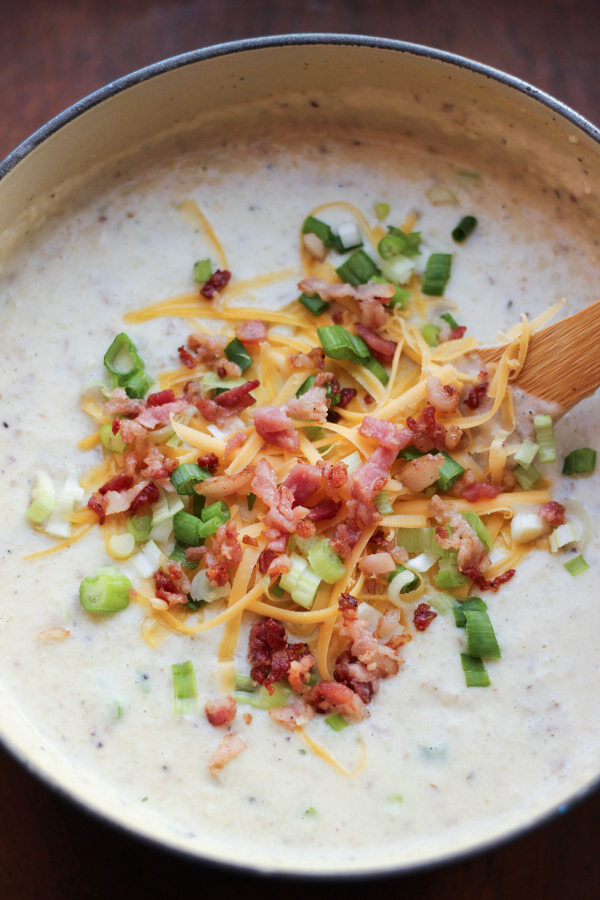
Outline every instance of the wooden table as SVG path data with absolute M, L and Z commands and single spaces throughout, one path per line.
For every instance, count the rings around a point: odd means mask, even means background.
M 2 0 L 0 7 L 0 159 L 29 134 L 68 105 L 106 83 L 153 61 L 214 43 L 265 34 L 318 31 L 371 34 L 417 42 L 468 56 L 519 76 L 554 95 L 600 125 L 599 9 L 593 0 L 551 0 L 535 5 L 518 0 L 490 3 L 485 12 L 470 0 L 399 2 L 392 0 L 308 0 L 293 10 L 266 0 L 164 0 L 160 3 L 137 0 Z M 451 866 L 400 878 L 342 885 L 305 885 L 224 872 L 175 858 L 114 831 L 56 797 L 0 750 L 0 898 L 106 898 L 132 896 L 220 896 L 235 892 L 250 898 L 279 895 L 296 898 L 308 891 L 318 897 L 372 893 L 384 898 L 539 898 L 572 897 L 576 900 L 600 897 L 600 854 L 598 850 L 600 795 L 593 796 L 565 815 L 519 841 Z

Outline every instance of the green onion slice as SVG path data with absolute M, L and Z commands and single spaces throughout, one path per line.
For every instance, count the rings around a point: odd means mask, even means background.
M 250 693 L 255 693 L 258 689 L 259 686 L 249 675 L 235 674 L 235 690 Z
M 465 677 L 466 687 L 488 687 L 491 682 L 483 661 L 479 658 L 470 655 L 466 653 L 461 653 L 461 663 Z
M 143 543 L 149 539 L 152 527 L 152 516 L 148 515 L 134 515 L 127 519 L 126 526 L 126 530 L 133 536 L 136 543 Z
M 564 567 L 573 577 L 581 574 L 590 568 L 590 567 L 581 554 L 580 554 L 567 561 L 569 562 L 564 563 Z
M 180 465 L 170 474 L 170 480 L 179 495 L 191 495 L 195 494 L 194 485 L 212 477 L 210 471 L 193 463 L 185 463 Z
M 414 257 L 420 255 L 421 232 L 412 232 L 406 233 L 396 226 L 388 226 L 388 231 L 389 235 L 401 240 L 404 246 L 403 245 L 402 255 L 409 257 Z
M 475 532 L 488 551 L 492 548 L 492 539 L 490 533 L 478 515 L 472 511 L 467 511 L 462 513 L 462 516 L 468 523 Z
M 226 357 L 232 362 L 236 363 L 243 373 L 252 363 L 252 358 L 240 340 L 236 337 L 231 340 L 226 346 L 224 350 Z
M 539 449 L 539 444 L 529 440 L 524 440 L 514 455 L 514 460 L 525 469 L 528 469 L 531 465 Z
M 145 364 L 138 354 L 136 346 L 126 333 L 120 333 L 114 339 L 104 356 L 104 365 L 111 374 L 116 377 L 118 385 L 123 386 L 131 376 L 145 369 Z
M 330 308 L 330 304 L 328 301 L 324 301 L 320 296 L 316 295 L 310 297 L 303 293 L 298 297 L 298 301 L 314 315 L 317 316 L 328 310 Z
M 565 458 L 562 470 L 562 474 L 566 475 L 581 474 L 587 474 L 595 471 L 597 452 L 590 448 L 580 448 L 570 452 Z
M 200 284 L 203 284 L 209 280 L 212 274 L 212 265 L 210 259 L 203 259 L 195 262 L 193 269 L 193 276 L 195 281 Z
M 194 561 L 188 561 L 186 555 L 186 549 L 182 544 L 177 543 L 176 542 L 168 558 L 181 564 L 186 569 L 192 570 L 197 567 L 198 563 Z M 194 603 L 193 599 L 191 602 Z
M 171 665 L 174 697 L 174 710 L 176 715 L 186 715 L 194 712 L 196 707 L 195 699 L 197 695 L 196 677 L 194 667 L 192 662 L 189 660 L 182 663 Z
M 270 691 L 263 684 L 256 693 L 252 694 L 246 691 L 241 695 L 237 694 L 235 698 L 238 703 L 245 703 L 253 707 L 267 710 L 286 706 L 291 694 L 291 689 L 286 681 L 279 681 L 270 685 Z
M 345 262 L 335 270 L 344 283 L 348 283 L 355 286 L 368 282 L 373 276 L 381 274 L 380 270 L 368 254 L 364 250 L 358 249 L 346 259 Z
M 440 318 L 447 322 L 451 329 L 455 329 L 455 328 L 459 327 L 457 322 L 449 311 L 440 315 Z
M 316 330 L 321 344 L 328 357 L 339 360 L 347 359 L 351 362 L 362 365 L 369 360 L 371 355 L 368 347 L 364 340 L 358 335 L 351 333 L 341 325 L 322 326 Z
M 330 728 L 336 732 L 340 732 L 350 725 L 343 715 L 339 713 L 335 713 L 325 718 L 325 722 Z
M 247 495 L 247 507 L 250 512 L 253 509 L 257 496 L 255 493 L 251 492 L 250 491 Z
M 513 473 L 520 486 L 526 491 L 531 490 L 534 484 L 538 481 L 541 476 L 537 469 L 531 464 L 526 469 L 522 465 L 518 465 L 513 469 Z
M 436 483 L 440 490 L 445 491 L 449 490 L 460 477 L 464 473 L 465 469 L 445 451 L 441 451 L 446 459 L 440 467 L 437 481 Z
M 487 610 L 479 610 L 471 608 L 463 610 L 465 618 L 465 627 L 467 638 L 467 649 L 469 654 L 476 657 L 495 659 L 500 658 L 501 654 L 493 628 Z
M 80 603 L 88 612 L 99 613 L 112 613 L 126 608 L 129 603 L 129 592 L 133 588 L 129 578 L 121 574 L 114 568 L 107 567 L 100 570 L 95 577 L 87 577 L 81 582 L 79 590 Z
M 441 331 L 440 327 L 432 323 L 425 323 L 422 327 L 421 332 L 424 339 L 428 346 L 433 347 L 437 347 L 439 343 L 439 336 Z
M 462 243 L 474 230 L 477 224 L 477 220 L 473 215 L 464 216 L 452 231 L 452 237 L 455 242 Z
M 308 555 L 308 560 L 311 567 L 319 578 L 329 584 L 333 584 L 345 575 L 346 569 L 341 559 L 331 546 L 329 540 L 324 539 L 318 541 L 309 548 Z
M 469 597 L 467 600 L 460 602 L 453 607 L 453 612 L 456 626 L 460 628 L 465 628 L 466 624 L 466 620 L 465 611 L 470 610 L 481 612 L 487 612 L 487 605 L 480 597 Z
M 333 246 L 335 242 L 335 238 L 333 233 L 331 227 L 319 219 L 313 216 L 308 216 L 304 221 L 302 228 L 302 234 L 315 234 L 323 243 L 328 248 Z
M 452 258 L 452 254 L 438 253 L 432 253 L 427 260 L 422 286 L 422 293 L 431 296 L 443 296 L 445 288 L 450 276 Z
M 120 430 L 115 435 L 112 430 L 112 423 L 108 422 L 103 424 L 100 429 L 100 437 L 103 447 L 110 452 L 119 453 L 123 454 L 127 446 L 123 440 Z
M 368 369 L 385 387 L 389 381 L 389 376 L 387 372 L 375 357 L 370 356 L 368 360 L 363 363 L 364 367 Z
M 376 202 L 373 207 L 374 213 L 378 221 L 382 221 L 389 215 L 391 207 L 389 203 L 383 202 Z
M 534 426 L 536 435 L 536 439 L 539 446 L 539 461 L 543 463 L 548 463 L 556 461 L 556 450 L 552 420 L 549 415 L 534 415 Z
M 202 524 L 202 520 L 184 510 L 180 510 L 173 516 L 173 532 L 175 541 L 185 546 L 198 546 L 201 542 L 200 533 L 199 529 Z

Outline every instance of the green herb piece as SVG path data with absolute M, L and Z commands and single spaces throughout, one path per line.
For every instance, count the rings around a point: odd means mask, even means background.
M 173 517 L 173 530 L 175 541 L 185 547 L 190 546 L 198 546 L 201 542 L 199 529 L 202 524 L 201 519 L 183 510 L 179 510 Z
M 478 515 L 472 511 L 467 511 L 462 513 L 462 516 L 468 523 L 475 532 L 484 545 L 487 551 L 491 550 L 492 545 L 492 539 L 490 533 Z
M 373 207 L 374 213 L 378 221 L 382 221 L 389 215 L 390 211 L 390 204 L 385 202 L 376 202 Z
M 534 415 L 534 426 L 536 435 L 536 439 L 539 446 L 539 461 L 543 463 L 548 463 L 556 461 L 556 450 L 552 420 L 549 415 Z
M 373 496 L 373 501 L 379 512 L 384 516 L 394 515 L 394 511 L 390 501 L 388 494 L 384 489 Z
M 241 371 L 244 372 L 252 363 L 252 358 L 240 340 L 236 337 L 231 340 L 225 347 L 224 352 L 227 358 L 238 365 Z
M 465 609 L 464 613 L 466 622 L 465 627 L 467 639 L 467 649 L 470 656 L 488 659 L 497 659 L 501 657 L 501 653 L 497 641 L 494 630 L 487 611 L 472 609 Z
M 320 580 L 322 580 L 329 584 L 334 584 L 345 575 L 346 569 L 340 557 L 333 549 L 328 539 L 322 539 L 313 544 L 308 552 L 308 560 L 311 567 Z
M 464 216 L 452 231 L 452 237 L 455 242 L 462 243 L 474 230 L 477 224 L 477 220 L 473 215 Z
M 136 543 L 144 543 L 149 539 L 152 527 L 152 516 L 148 515 L 134 515 L 127 519 L 126 526 L 126 530 L 133 536 Z
M 410 298 L 411 294 L 409 290 L 396 285 L 389 279 L 379 276 L 375 276 L 371 279 L 373 283 L 384 284 L 394 284 L 395 290 L 393 296 L 389 299 L 388 304 L 389 308 L 393 309 L 397 307 L 401 309 L 405 308 L 407 303 Z
M 397 234 L 389 234 L 380 239 L 377 248 L 378 255 L 384 260 L 387 261 L 403 254 L 403 251 L 406 245 L 406 241 Z
M 194 485 L 212 477 L 210 471 L 193 463 L 182 463 L 170 474 L 170 480 L 179 495 L 191 495 L 195 494 Z
M 253 694 L 243 693 L 234 697 L 238 703 L 245 703 L 253 707 L 267 710 L 286 706 L 291 694 L 291 689 L 286 681 L 279 681 L 270 685 L 270 690 L 262 684 L 258 691 Z
M 303 815 L 307 817 L 312 817 L 317 815 L 317 811 L 313 806 L 309 807 L 304 811 Z
M 330 226 L 313 216 L 308 216 L 304 221 L 302 228 L 302 234 L 315 234 L 323 243 L 328 248 L 334 246 L 335 238 Z
M 514 455 L 514 460 L 525 469 L 528 469 L 531 465 L 539 449 L 539 445 L 536 443 L 529 440 L 524 440 L 519 447 L 517 451 Z
M 97 576 L 84 578 L 79 587 L 80 604 L 86 611 L 94 613 L 111 613 L 119 611 L 129 606 L 129 593 L 132 588 L 131 580 L 111 567 L 100 568 Z
M 438 478 L 436 483 L 440 490 L 444 491 L 448 491 L 461 476 L 465 472 L 464 468 L 445 451 L 441 451 L 446 459 L 439 469 Z
M 580 554 L 567 561 L 569 562 L 564 563 L 564 567 L 573 577 L 581 574 L 590 568 L 589 566 L 581 554 Z
M 597 452 L 590 448 L 580 448 L 570 452 L 565 458 L 562 470 L 562 474 L 566 475 L 583 474 L 592 473 L 595 469 Z
M 465 677 L 466 687 L 486 687 L 490 686 L 490 679 L 483 662 L 480 658 L 474 657 L 466 653 L 461 653 L 461 663 Z
M 399 593 L 403 594 L 410 593 L 418 587 L 420 583 L 419 577 L 411 570 L 399 563 L 395 570 L 388 574 L 388 584 L 391 585 L 393 581 L 397 590 L 399 583 L 400 585 Z
M 388 384 L 389 380 L 389 376 L 387 372 L 377 359 L 371 355 L 363 364 L 384 386 Z
M 330 304 L 328 301 L 324 301 L 320 296 L 316 294 L 310 297 L 303 293 L 298 297 L 298 301 L 314 315 L 317 316 L 328 310 L 330 308 Z
M 466 624 L 466 620 L 465 611 L 472 610 L 480 612 L 487 612 L 487 606 L 481 598 L 477 597 L 471 597 L 466 600 L 458 603 L 453 606 L 453 612 L 456 626 L 460 628 L 465 628 Z
M 371 355 L 367 345 L 361 337 L 348 331 L 342 325 L 321 326 L 316 331 L 326 356 L 338 360 L 348 359 L 352 363 L 363 365 L 370 359 Z
M 312 387 L 313 387 L 316 381 L 316 375 L 312 375 L 307 377 L 300 387 L 298 389 L 296 393 L 296 397 L 300 397 Z M 341 392 L 332 392 L 331 383 L 328 383 L 325 387 L 326 396 L 332 406 L 339 404 L 341 397 Z
M 26 518 L 34 524 L 39 525 L 52 513 L 56 505 L 56 499 L 54 494 L 47 491 L 42 491 L 32 501 L 26 512 Z
M 212 264 L 210 259 L 202 259 L 204 260 L 199 260 L 194 263 L 193 272 L 193 276 L 195 281 L 200 284 L 203 284 L 208 281 L 213 273 L 212 270 Z
M 120 429 L 115 435 L 113 432 L 112 427 L 112 423 L 108 422 L 102 425 L 100 429 L 100 437 L 102 445 L 110 452 L 123 454 L 127 446 L 123 440 Z
M 449 311 L 440 315 L 440 318 L 446 321 L 452 330 L 460 326 Z
M 325 718 L 325 722 L 333 731 L 339 732 L 343 730 L 348 727 L 349 723 L 341 713 L 337 713 L 329 716 Z
M 154 381 L 145 373 L 145 364 L 137 352 L 137 348 L 127 334 L 121 332 L 114 339 L 104 356 L 104 364 L 111 375 L 112 387 L 120 386 L 124 388 L 128 396 L 132 398 L 142 398 Z
M 343 282 L 356 286 L 368 282 L 373 276 L 381 274 L 380 270 L 368 254 L 360 248 L 348 257 L 343 264 L 336 268 L 336 272 Z
M 258 690 L 259 686 L 250 676 L 239 674 L 235 674 L 235 690 L 250 693 L 254 693 Z
M 437 347 L 439 344 L 439 337 L 441 330 L 440 326 L 438 326 L 432 323 L 425 323 L 422 327 L 421 332 L 424 339 L 428 346 L 433 347 Z
M 183 605 L 192 612 L 195 612 L 207 604 L 207 601 L 200 599 L 201 600 L 188 599 L 187 603 Z M 170 558 L 174 558 L 172 555 Z
M 174 710 L 176 715 L 185 715 L 195 712 L 197 691 L 196 680 L 193 663 L 189 660 L 182 663 L 171 665 L 174 696 Z
M 541 477 L 539 473 L 531 463 L 528 468 L 524 468 L 522 465 L 518 465 L 513 469 L 513 473 L 520 486 L 526 491 L 530 490 L 539 479 Z
M 388 231 L 389 235 L 399 239 L 403 244 L 402 255 L 410 258 L 420 255 L 421 232 L 413 232 L 405 233 L 402 229 L 395 226 L 388 226 Z
M 452 258 L 452 254 L 438 253 L 432 253 L 427 260 L 422 286 L 422 293 L 431 296 L 443 296 L 445 288 L 450 276 Z
M 169 559 L 181 563 L 184 568 L 191 570 L 195 569 L 197 567 L 198 563 L 194 561 L 189 561 L 186 556 L 186 547 L 179 543 L 176 542 L 169 556 Z

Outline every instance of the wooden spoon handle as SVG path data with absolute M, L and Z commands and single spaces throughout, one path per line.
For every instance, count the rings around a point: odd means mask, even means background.
M 557 404 L 561 408 L 556 412 L 557 417 L 600 386 L 600 300 L 569 316 L 535 333 L 531 337 L 524 366 L 513 384 L 540 399 Z M 479 348 L 477 352 L 485 363 L 496 361 L 502 356 L 505 346 Z

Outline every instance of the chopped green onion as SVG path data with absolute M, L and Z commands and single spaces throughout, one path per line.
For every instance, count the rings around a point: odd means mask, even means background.
M 388 302 L 388 306 L 392 309 L 397 307 L 403 309 L 410 298 L 411 295 L 409 290 L 394 284 L 395 292 Z M 383 284 L 390 284 L 391 280 L 380 276 L 375 276 L 371 279 L 374 283 Z
M 467 580 L 466 576 L 450 568 L 440 566 L 438 573 L 433 579 L 437 587 L 445 590 L 454 588 L 463 585 Z
M 440 318 L 447 322 L 451 329 L 455 329 L 455 328 L 459 327 L 457 322 L 449 311 L 440 315 Z
M 46 492 L 40 492 L 33 500 L 27 510 L 26 515 L 28 520 L 35 524 L 41 524 L 52 512 L 56 505 L 56 499 L 54 493 Z
M 119 453 L 123 453 L 127 445 L 124 443 L 120 429 L 115 435 L 112 430 L 112 423 L 109 422 L 102 425 L 100 429 L 100 437 L 102 445 L 110 452 Z
M 202 259 L 204 260 L 199 260 L 194 263 L 193 272 L 193 276 L 195 281 L 200 284 L 203 284 L 209 280 L 212 274 L 212 264 L 210 259 Z
M 438 253 L 432 253 L 427 260 L 422 286 L 422 293 L 431 296 L 443 296 L 445 288 L 450 276 L 452 258 L 452 254 Z
M 439 594 L 435 594 L 427 598 L 427 602 L 441 615 L 447 615 L 453 608 L 456 599 L 450 594 L 441 593 Z
M 80 603 L 88 612 L 99 613 L 112 613 L 126 608 L 129 603 L 129 593 L 132 588 L 129 578 L 121 574 L 114 568 L 107 567 L 99 570 L 99 574 L 94 577 L 87 577 L 81 582 L 79 590 Z
M 176 715 L 186 715 L 194 712 L 196 708 L 196 702 L 197 690 L 195 673 L 193 663 L 189 660 L 182 663 L 171 665 L 174 697 L 174 710 Z
M 426 190 L 425 193 L 427 197 L 434 206 L 441 205 L 454 205 L 458 203 L 458 201 L 454 193 L 448 188 L 442 185 L 434 185 Z
M 388 384 L 389 380 L 389 376 L 387 372 L 377 359 L 371 355 L 368 360 L 367 360 L 362 363 L 364 367 L 368 369 L 384 386 Z
M 317 316 L 328 310 L 330 308 L 330 304 L 328 301 L 324 301 L 320 296 L 316 294 L 313 296 L 307 296 L 304 292 L 298 297 L 298 301 L 310 311 L 313 315 Z
M 356 286 L 366 283 L 374 276 L 380 274 L 380 270 L 368 254 L 364 250 L 360 249 L 354 252 L 343 264 L 336 268 L 336 272 L 343 282 Z
M 124 385 L 125 390 L 129 398 L 143 398 L 154 383 L 154 380 L 145 372 L 139 372 L 131 376 Z
M 391 207 L 389 203 L 383 202 L 376 202 L 373 207 L 374 213 L 378 221 L 382 221 L 389 215 Z
M 466 622 L 465 627 L 467 639 L 467 649 L 469 654 L 475 657 L 495 659 L 502 657 L 487 610 L 479 610 L 471 608 L 463 610 Z
M 288 571 L 281 574 L 279 581 L 280 584 L 283 589 L 291 594 L 294 587 L 298 579 L 302 573 L 308 566 L 307 560 L 297 554 L 293 553 L 290 555 L 291 567 Z
M 423 527 L 421 528 L 399 528 L 397 531 L 397 541 L 398 545 L 404 547 L 408 553 L 432 553 L 439 556 L 441 552 L 441 548 L 435 540 L 433 527 Z
M 587 474 L 594 471 L 596 464 L 596 451 L 590 448 L 580 448 L 570 452 L 565 458 L 563 465 L 562 474 L 566 475 L 581 474 Z
M 170 474 L 170 480 L 179 495 L 191 495 L 195 494 L 194 485 L 212 477 L 210 471 L 193 463 L 182 463 Z
M 440 466 L 436 483 L 440 490 L 445 491 L 449 490 L 460 477 L 464 473 L 465 469 L 445 451 L 442 452 L 445 458 L 444 463 Z
M 377 248 L 377 252 L 382 259 L 387 261 L 397 256 L 402 254 L 407 242 L 399 234 L 388 234 L 379 241 Z
M 228 390 L 234 387 L 240 386 L 245 383 L 245 379 L 242 377 L 234 377 L 220 378 L 216 372 L 208 371 L 201 376 L 200 383 L 204 389 L 208 391 L 213 390 Z
M 253 707 L 267 710 L 286 706 L 291 694 L 291 689 L 286 681 L 279 681 L 270 685 L 270 691 L 263 684 L 255 694 L 246 693 L 241 695 L 236 695 L 235 699 L 239 703 L 246 703 Z
M 236 674 L 235 677 L 235 690 L 242 691 L 248 693 L 253 693 L 257 691 L 259 686 L 251 677 L 246 675 Z
M 310 566 L 306 566 L 297 579 L 291 591 L 291 597 L 294 602 L 308 610 L 312 608 L 316 597 L 317 591 L 321 582 L 321 578 L 313 570 Z
M 320 579 L 329 584 L 334 584 L 345 575 L 346 569 L 340 557 L 333 549 L 328 539 L 322 539 L 313 544 L 308 551 L 308 560 L 312 569 Z
M 439 336 L 441 331 L 440 327 L 432 323 L 425 323 L 422 328 L 421 331 L 423 337 L 428 346 L 433 347 L 437 347 L 439 343 Z
M 491 682 L 483 661 L 479 658 L 470 655 L 466 653 L 461 653 L 461 663 L 465 677 L 465 682 L 467 687 L 488 687 Z
M 342 325 L 323 326 L 316 329 L 321 344 L 328 357 L 339 360 L 347 359 L 351 362 L 364 366 L 371 356 L 368 346 L 361 337 L 346 330 Z
M 249 511 L 251 511 L 257 498 L 256 494 L 250 491 L 247 495 L 247 507 Z
M 541 477 L 539 473 L 531 463 L 528 468 L 524 468 L 522 465 L 518 465 L 513 469 L 513 473 L 520 486 L 526 491 L 530 490 L 539 479 Z
M 474 230 L 477 224 L 477 220 L 473 215 L 468 215 L 463 217 L 451 233 L 454 241 L 461 244 Z
M 199 529 L 202 524 L 202 520 L 184 510 L 180 510 L 173 516 L 173 531 L 176 542 L 186 546 L 197 546 L 201 543 Z
M 312 387 L 314 386 L 316 379 L 316 375 L 311 375 L 306 378 L 296 392 L 296 397 L 300 397 Z M 325 387 L 326 396 L 332 406 L 339 404 L 341 397 L 341 392 L 333 392 L 331 388 L 331 383 L 328 383 Z
M 487 551 L 491 550 L 492 545 L 492 539 L 490 533 L 483 523 L 480 517 L 474 511 L 467 511 L 462 513 L 462 516 L 468 523 L 475 532 L 484 545 Z
M 285 594 L 285 591 L 281 588 L 279 584 L 276 583 L 271 586 L 270 591 L 273 596 L 279 599 Z
M 188 561 L 186 554 L 186 549 L 182 544 L 176 543 L 169 555 L 169 559 L 180 563 L 183 567 L 191 570 L 196 568 L 198 564 L 196 561 Z
M 407 594 L 418 588 L 421 579 L 414 572 L 402 565 L 398 565 L 396 569 L 388 575 L 388 596 L 391 602 L 395 605 L 399 605 L 400 601 L 400 594 Z
M 528 469 L 531 465 L 539 449 L 539 444 L 529 440 L 524 440 L 519 447 L 517 451 L 514 455 L 514 460 L 525 469 Z
M 128 532 L 111 535 L 108 541 L 108 546 L 111 556 L 118 559 L 126 559 L 134 552 L 136 543 L 132 534 Z
M 403 242 L 404 246 L 401 254 L 408 257 L 414 257 L 420 255 L 421 232 L 410 232 L 406 233 L 402 229 L 395 226 L 388 226 L 388 231 L 389 235 L 399 238 Z
M 564 568 L 573 576 L 576 576 L 584 572 L 591 567 L 589 566 L 580 553 L 564 564 Z
M 243 373 L 252 363 L 252 358 L 240 340 L 236 337 L 231 340 L 225 347 L 224 352 L 227 358 L 232 362 L 236 363 Z
M 543 463 L 548 463 L 556 461 L 556 449 L 554 436 L 552 418 L 548 415 L 534 415 L 534 425 L 537 442 L 539 445 L 539 461 Z
M 336 732 L 340 732 L 350 725 L 343 715 L 339 713 L 335 713 L 325 718 L 325 722 L 330 728 Z
M 453 607 L 453 612 L 456 626 L 460 628 L 465 628 L 466 624 L 466 619 L 465 612 L 469 610 L 474 611 L 483 612 L 487 612 L 487 604 L 480 598 L 474 596 L 460 602 Z
M 386 283 L 401 284 L 405 284 L 413 274 L 415 267 L 414 261 L 405 254 L 386 261 L 382 260 L 381 265 L 382 273 Z
M 139 356 L 135 345 L 126 333 L 120 333 L 114 339 L 104 356 L 104 364 L 108 371 L 117 379 L 115 384 L 123 386 L 131 376 L 145 369 L 145 364 Z
M 384 490 L 383 490 L 374 495 L 373 501 L 379 512 L 384 516 L 394 515 L 394 511 L 389 499 L 388 493 Z
M 313 216 L 308 216 L 304 221 L 302 228 L 302 234 L 314 234 L 321 240 L 326 247 L 332 247 L 335 242 L 334 236 L 331 227 L 322 221 Z
M 571 522 L 565 522 L 553 530 L 549 538 L 550 548 L 552 552 L 556 552 L 562 547 L 579 540 L 581 536 L 579 528 L 577 525 Z
M 204 507 L 201 513 L 201 518 L 204 523 L 214 519 L 219 519 L 222 524 L 229 520 L 231 514 L 228 506 L 223 499 L 212 503 Z

